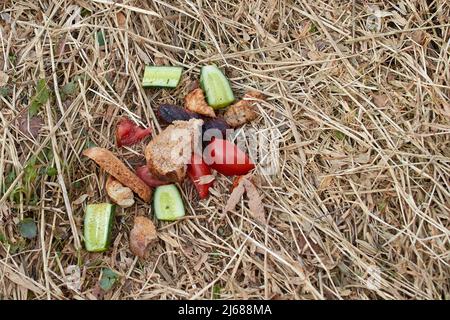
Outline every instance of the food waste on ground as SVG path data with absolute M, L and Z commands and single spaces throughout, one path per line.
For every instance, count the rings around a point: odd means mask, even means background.
M 178 184 L 188 177 L 194 185 L 200 200 L 208 198 L 210 189 L 214 186 L 215 172 L 228 176 L 237 176 L 234 189 L 227 204 L 224 209 L 224 213 L 233 209 L 246 191 L 249 201 L 250 211 L 258 222 L 265 221 L 263 204 L 257 189 L 248 173 L 256 167 L 246 153 L 231 141 L 227 140 L 225 134 L 228 129 L 240 126 L 257 118 L 258 114 L 256 102 L 265 98 L 261 93 L 254 91 L 247 92 L 242 99 L 236 102 L 229 81 L 215 64 L 201 67 L 199 87 L 194 87 L 184 98 L 184 107 L 168 104 L 161 104 L 156 111 L 160 122 L 168 126 L 157 135 L 152 134 L 151 129 L 143 127 L 127 117 L 121 117 L 117 122 L 115 135 L 117 147 L 131 146 L 151 136 L 144 153 L 146 164 L 131 170 L 115 155 L 105 148 L 93 147 L 83 151 L 83 155 L 91 159 L 108 174 L 105 186 L 106 191 L 112 203 L 87 204 L 84 222 L 84 241 L 86 250 L 90 252 L 102 252 L 109 249 L 116 205 L 127 209 L 135 204 L 135 194 L 146 203 L 152 202 L 153 213 L 159 221 L 175 221 L 185 216 L 186 212 Z M 130 249 L 132 253 L 142 258 L 148 257 L 148 248 L 157 238 L 157 232 L 152 220 L 143 216 L 135 216 L 134 226 L 130 234 Z M 146 66 L 142 83 L 143 88 L 175 88 L 180 82 L 183 68 L 170 66 Z M 200 152 L 195 152 L 194 144 L 197 136 L 204 137 Z M 207 136 L 212 130 L 220 133 L 221 138 Z

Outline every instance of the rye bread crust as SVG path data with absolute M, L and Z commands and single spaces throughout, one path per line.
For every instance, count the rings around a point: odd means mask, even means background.
M 93 147 L 83 151 L 83 155 L 88 157 L 95 162 L 104 170 L 116 179 L 125 186 L 129 187 L 132 190 L 143 200 L 146 202 L 150 202 L 152 193 L 152 190 L 120 160 L 116 157 L 113 153 L 106 149 L 98 147 Z
M 204 120 L 196 119 L 192 119 L 188 121 L 176 121 L 165 129 L 148 144 L 145 150 L 145 155 L 150 173 L 161 180 L 171 182 L 182 182 L 186 176 L 187 164 L 191 157 L 194 141 L 201 132 L 201 126 Z

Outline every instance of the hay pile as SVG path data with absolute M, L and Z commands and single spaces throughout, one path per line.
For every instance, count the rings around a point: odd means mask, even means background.
M 450 298 L 450 193 L 450 122 L 450 6 L 448 1 L 399 0 L 395 7 L 387 2 L 369 6 L 365 1 L 207 1 L 120 1 L 116 6 L 105 0 L 5 1 L 0 2 L 0 299 L 94 299 L 170 299 L 174 298 L 269 299 L 411 299 Z M 220 177 L 209 200 L 198 202 L 191 183 L 182 185 L 190 217 L 174 224 L 156 222 L 161 236 L 148 261 L 137 260 L 129 251 L 128 238 L 135 214 L 152 215 L 150 205 L 139 204 L 118 214 L 113 231 L 113 249 L 101 255 L 76 250 L 82 243 L 82 220 L 86 203 L 107 201 L 104 186 L 106 176 L 80 154 L 84 148 L 93 144 L 110 149 L 132 166 L 142 163 L 143 144 L 118 150 L 114 140 L 115 120 L 123 114 L 161 130 L 153 110 L 161 103 L 181 103 L 190 79 L 198 79 L 200 66 L 213 63 L 224 69 L 237 96 L 254 87 L 268 95 L 268 101 L 260 105 L 260 117 L 243 129 L 279 136 L 279 172 L 260 177 L 260 186 L 268 216 L 268 225 L 257 224 L 244 204 L 223 218 L 220 213 L 228 198 L 231 178 Z M 174 90 L 144 90 L 140 85 L 145 64 L 171 64 L 185 67 L 182 83 Z M 30 240 L 21 237 L 18 222 L 27 217 L 37 222 L 37 236 Z M 118 279 L 106 293 L 97 288 L 101 273 L 110 268 Z M 37 107 L 29 133 L 26 127 L 30 105 Z M 49 99 L 35 93 L 47 85 Z

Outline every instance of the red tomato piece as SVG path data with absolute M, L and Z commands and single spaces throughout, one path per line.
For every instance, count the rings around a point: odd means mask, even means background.
M 197 154 L 193 154 L 191 158 L 191 162 L 187 168 L 187 173 L 189 177 L 194 184 L 197 191 L 199 195 L 200 199 L 205 199 L 209 194 L 209 188 L 213 185 L 213 181 L 205 184 L 200 184 L 198 180 L 203 176 L 211 175 L 211 170 L 208 166 L 204 161 L 201 156 Z
M 137 125 L 131 120 L 125 117 L 120 119 L 117 125 L 116 132 L 116 140 L 118 147 L 125 146 L 130 146 L 140 141 L 146 137 L 151 134 L 151 128 L 144 128 Z
M 163 181 L 158 179 L 152 175 L 149 171 L 148 167 L 145 165 L 141 166 L 136 168 L 136 175 L 149 186 L 152 187 L 157 187 L 163 185 L 169 184 L 169 182 Z
M 228 176 L 237 175 L 245 175 L 256 166 L 254 164 L 249 158 L 246 153 L 239 149 L 237 145 L 227 140 L 216 138 L 213 139 L 204 150 L 204 159 L 207 165 L 221 173 Z

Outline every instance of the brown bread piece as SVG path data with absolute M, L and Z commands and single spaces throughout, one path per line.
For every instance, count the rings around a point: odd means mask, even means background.
M 135 202 L 133 193 L 131 189 L 122 185 L 121 183 L 110 175 L 109 175 L 106 182 L 105 187 L 108 195 L 111 199 L 114 202 L 118 205 L 123 208 L 131 207 Z
M 104 170 L 116 179 L 125 186 L 129 187 L 132 190 L 143 200 L 146 202 L 150 202 L 152 191 L 141 179 L 137 176 L 120 160 L 116 157 L 113 153 L 106 149 L 98 147 L 93 147 L 83 151 L 83 155 L 88 157 L 94 161 Z
M 201 127 L 204 120 L 196 119 L 192 119 L 188 121 L 175 121 L 152 140 L 147 146 L 145 150 L 145 155 L 150 173 L 160 180 L 172 182 L 181 182 L 185 178 L 187 165 L 190 160 L 193 149 L 194 140 L 201 134 Z

